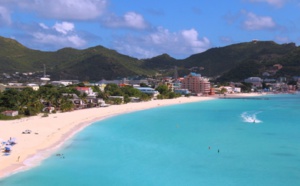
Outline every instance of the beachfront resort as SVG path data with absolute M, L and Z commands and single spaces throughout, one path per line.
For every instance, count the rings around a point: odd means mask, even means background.
M 212 100 L 221 96 L 261 96 L 261 92 L 241 94 L 243 88 L 236 86 L 239 84 L 231 84 L 231 86 L 224 86 L 216 87 L 211 84 L 208 79 L 203 77 L 199 74 L 191 73 L 186 76 L 176 79 L 168 78 L 158 81 L 154 85 L 145 81 L 136 81 L 130 82 L 129 80 L 100 82 L 99 84 L 86 84 L 82 83 L 73 85 L 70 81 L 66 86 L 61 86 L 63 82 L 48 82 L 44 85 L 36 85 L 30 84 L 31 87 L 13 84 L 7 85 L 2 85 L 2 98 L 8 98 L 11 96 L 9 104 L 18 103 L 25 103 L 13 108 L 21 108 L 21 110 L 6 110 L 1 113 L 12 118 L 22 117 L 12 120 L 0 121 L 0 131 L 5 131 L 5 133 L 1 133 L 3 156 L 0 157 L 0 175 L 5 176 L 38 164 L 62 146 L 64 142 L 92 123 L 103 119 L 121 114 L 142 110 L 170 105 Z M 259 86 L 256 82 L 250 90 L 258 87 Z M 35 158 L 37 153 L 40 153 L 39 158 Z M 31 105 L 36 106 L 31 109 Z M 28 100 L 24 102 L 21 100 Z

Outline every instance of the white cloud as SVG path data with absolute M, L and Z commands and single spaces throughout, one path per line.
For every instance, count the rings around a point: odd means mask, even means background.
M 94 19 L 101 15 L 104 12 L 107 5 L 107 0 L 28 0 L 24 1 L 12 1 L 13 6 L 19 6 L 19 8 L 27 10 L 33 10 L 38 14 L 44 17 L 61 19 L 70 20 L 85 20 Z
M 5 24 L 11 24 L 11 22 L 10 11 L 4 7 L 2 6 L 0 6 L 0 25 Z
M 56 50 L 65 47 L 82 48 L 86 46 L 87 42 L 83 37 L 79 35 L 80 34 L 76 31 L 74 23 L 69 22 L 58 22 L 51 26 L 47 25 L 44 23 L 39 23 L 35 26 L 31 27 L 26 27 L 26 32 L 28 33 L 27 37 L 23 38 L 24 41 L 25 39 L 27 44 L 28 42 L 29 47 L 38 48 L 42 48 L 48 50 Z
M 67 36 L 61 35 L 49 34 L 40 32 L 36 32 L 32 34 L 35 43 L 50 45 L 55 48 L 70 47 L 80 48 L 86 44 L 86 41 L 82 39 L 77 35 L 73 35 Z
M 151 48 L 146 48 L 142 46 L 136 45 L 138 44 L 133 45 L 130 43 L 122 42 L 122 44 L 119 40 L 115 47 L 118 52 L 131 56 L 136 57 L 142 59 L 149 58 L 158 55 L 162 53 L 156 53 L 158 52 Z
M 191 49 L 195 52 L 199 52 L 203 51 L 205 47 L 206 47 L 210 44 L 210 40 L 209 42 L 208 38 L 204 37 L 200 40 L 198 38 L 198 33 L 195 29 L 191 29 L 189 30 L 183 30 L 181 33 L 183 37 L 183 40 L 186 42 L 187 46 L 191 47 Z
M 248 0 L 251 2 L 265 2 L 273 6 L 280 7 L 281 7 L 289 0 Z
M 199 38 L 198 33 L 195 29 L 184 30 L 177 32 L 171 32 L 168 30 L 160 27 L 153 33 L 143 36 L 138 37 L 128 36 L 125 38 L 119 38 L 114 42 L 114 46 L 119 52 L 124 53 L 141 58 L 147 58 L 162 54 L 163 53 L 167 53 L 175 57 L 186 57 L 193 54 L 202 52 L 206 50 L 210 47 L 210 43 L 209 39 L 205 37 Z
M 124 18 L 126 25 L 130 26 L 128 27 L 138 28 L 142 29 L 146 27 L 146 26 L 143 16 L 141 16 L 141 15 L 134 12 L 129 12 L 124 15 Z
M 86 41 L 78 36 L 79 35 L 71 35 L 67 37 L 67 40 L 74 46 L 79 48 L 83 47 L 86 43 Z
M 272 29 L 276 27 L 276 23 L 273 21 L 272 17 L 264 16 L 258 16 L 253 13 L 249 12 L 246 16 L 247 16 L 246 20 L 243 23 L 243 27 L 247 30 L 257 30 Z
M 103 21 L 104 25 L 108 27 L 120 27 L 127 28 L 140 29 L 144 29 L 148 26 L 143 17 L 143 16 L 137 13 L 133 12 L 127 12 L 126 14 L 121 17 L 120 17 L 113 15 L 107 18 Z
M 60 23 L 56 23 L 53 27 L 56 31 L 63 34 L 67 34 L 69 32 L 74 30 L 74 28 L 75 28 L 73 23 L 67 22 L 64 22 Z
M 39 23 L 39 26 L 43 28 L 44 29 L 49 29 L 49 27 L 43 23 Z

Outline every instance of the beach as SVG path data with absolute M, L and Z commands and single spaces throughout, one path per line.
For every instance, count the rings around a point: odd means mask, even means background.
M 12 146 L 12 150 L 8 156 L 3 153 L 0 157 L 0 177 L 7 176 L 19 171 L 24 170 L 36 165 L 44 159 L 55 152 L 65 141 L 84 128 L 94 122 L 110 117 L 121 114 L 147 109 L 174 104 L 180 104 L 214 99 L 217 97 L 181 97 L 176 99 L 154 100 L 146 102 L 131 103 L 120 105 L 112 105 L 108 107 L 101 107 L 78 110 L 70 112 L 50 114 L 46 118 L 41 114 L 37 116 L 34 116 L 17 120 L 5 121 L 0 121 L 0 139 L 5 142 L 11 138 L 16 138 L 16 144 Z M 27 130 L 31 130 L 30 134 L 23 134 Z M 34 156 L 37 154 L 41 154 L 38 158 Z M 1 148 L 6 146 L 2 144 Z
M 261 96 L 261 94 L 253 93 L 249 94 L 233 94 L 218 96 L 219 95 L 204 97 L 182 97 L 174 99 L 154 100 L 145 102 L 131 103 L 119 105 L 111 105 L 107 107 L 101 107 L 84 109 L 61 113 L 49 114 L 48 117 L 43 117 L 43 114 L 36 116 L 29 117 L 16 120 L 4 121 L 0 121 L 0 141 L 7 141 L 11 138 L 16 138 L 16 144 L 12 146 L 12 150 L 8 156 L 2 150 L 0 158 L 0 177 L 8 176 L 16 172 L 38 165 L 41 161 L 57 151 L 58 148 L 67 140 L 82 129 L 96 121 L 121 114 L 169 105 L 203 101 L 215 99 L 222 97 L 238 97 Z M 30 134 L 23 134 L 27 130 L 31 131 Z M 1 150 L 6 145 L 1 144 Z

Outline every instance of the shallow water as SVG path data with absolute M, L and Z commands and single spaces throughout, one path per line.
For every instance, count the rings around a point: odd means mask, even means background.
M 176 105 L 147 110 L 118 116 L 101 121 L 89 126 L 70 140 L 57 152 L 47 159 L 43 161 L 41 165 L 0 180 L 0 186 L 15 186 L 20 185 L 24 186 L 83 185 L 123 185 L 137 186 L 148 185 L 182 185 L 197 186 L 201 185 L 236 186 L 280 186 L 284 185 L 295 186 L 300 185 L 300 121 L 300 95 L 277 95 L 252 99 L 221 99 L 181 105 Z M 63 155 L 57 156 L 58 153 Z

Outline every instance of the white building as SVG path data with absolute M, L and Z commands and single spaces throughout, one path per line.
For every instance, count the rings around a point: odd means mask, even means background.
M 139 90 L 143 93 L 148 94 L 155 96 L 156 96 L 160 93 L 159 92 L 152 88 L 148 87 L 133 87 Z

